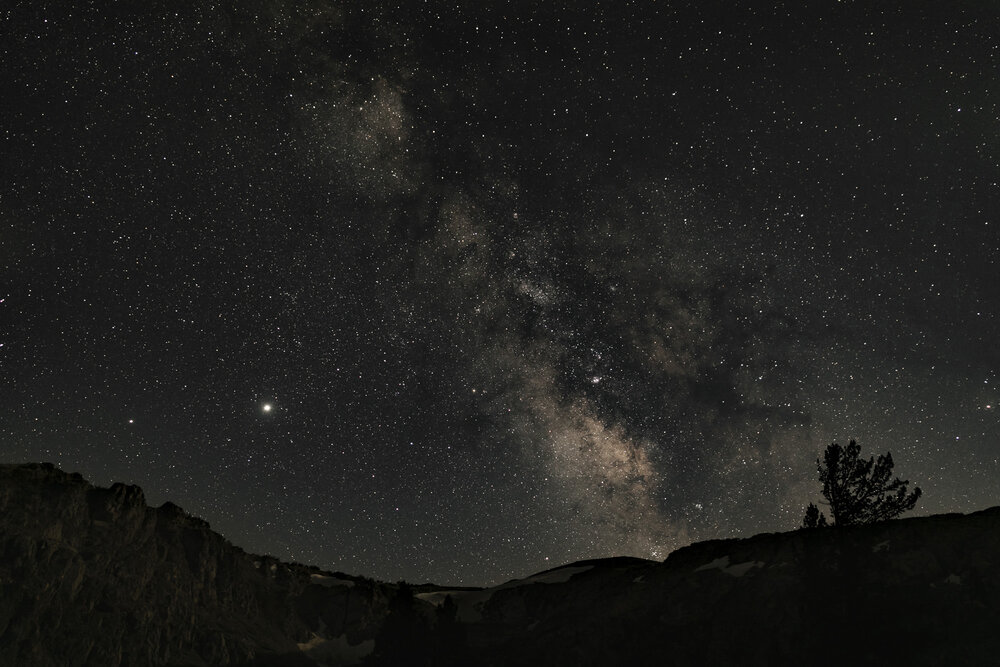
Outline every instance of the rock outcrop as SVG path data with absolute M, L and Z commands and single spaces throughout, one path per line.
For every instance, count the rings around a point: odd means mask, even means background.
M 93 487 L 76 474 L 67 474 L 45 463 L 0 467 L 0 665 L 56 666 L 314 664 L 306 655 L 331 650 L 330 641 L 347 656 L 367 653 L 384 614 L 392 588 L 358 577 L 350 577 L 243 552 L 209 529 L 209 525 L 169 502 L 158 508 L 148 508 L 140 488 L 117 483 L 109 489 Z
M 675 552 L 663 563 L 630 558 L 583 561 L 487 589 L 444 589 L 434 586 L 400 587 L 245 553 L 175 506 L 147 507 L 140 488 L 118 484 L 103 490 L 48 465 L 0 466 L 0 666 L 251 665 L 338 665 L 342 664 L 501 665 L 996 665 L 1000 659 L 1000 507 L 973 514 L 904 519 L 870 526 L 809 530 L 695 544 Z

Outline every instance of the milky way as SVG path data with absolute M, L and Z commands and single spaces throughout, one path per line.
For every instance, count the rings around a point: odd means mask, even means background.
M 99 483 L 138 482 L 151 502 L 175 501 L 246 549 L 379 578 L 485 585 L 582 558 L 622 555 L 658 558 L 694 540 L 794 529 L 818 493 L 814 462 L 826 443 L 856 438 L 868 455 L 892 450 L 898 473 L 925 490 L 916 512 L 970 511 L 998 502 L 998 299 L 1000 124 L 998 15 L 980 3 L 848 3 L 812 8 L 757 8 L 729 3 L 562 5 L 403 3 L 398 6 L 314 1 L 145 5 L 136 11 L 42 2 L 3 10 L 3 232 L 0 241 L 0 358 L 7 387 L 0 429 L 0 459 L 50 461 Z

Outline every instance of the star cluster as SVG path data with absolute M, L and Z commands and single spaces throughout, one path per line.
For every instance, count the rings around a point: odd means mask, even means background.
M 0 426 L 0 460 L 49 460 L 99 483 L 138 482 L 152 502 L 175 501 L 248 550 L 385 579 L 487 584 L 581 558 L 622 555 L 658 558 L 694 540 L 795 528 L 817 491 L 814 461 L 826 443 L 856 438 L 868 455 L 892 450 L 899 474 L 924 488 L 918 513 L 974 510 L 997 503 L 1000 361 L 997 280 L 1000 256 L 1000 39 L 989 3 L 615 3 L 253 2 L 151 3 L 138 8 L 43 1 L 4 9 L 0 93 L 3 193 L 0 197 L 0 363 L 7 389 Z

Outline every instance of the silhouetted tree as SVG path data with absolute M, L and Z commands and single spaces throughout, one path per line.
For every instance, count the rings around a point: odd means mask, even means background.
M 919 487 L 908 493 L 907 488 L 909 482 L 892 477 L 893 461 L 890 453 L 866 460 L 859 457 L 860 447 L 853 439 L 846 448 L 834 442 L 827 447 L 822 461 L 817 460 L 819 479 L 823 485 L 822 493 L 829 508 L 833 525 L 847 525 L 868 524 L 894 518 L 914 507 L 921 494 Z M 810 503 L 802 525 L 807 528 L 828 526 L 826 516 L 814 505 Z
M 428 624 L 417 608 L 417 603 L 411 586 L 404 581 L 399 581 L 396 594 L 389 603 L 389 612 L 376 636 L 374 650 L 366 661 L 366 665 L 379 666 L 417 666 L 424 667 L 430 663 L 430 648 L 428 638 Z
M 803 522 L 803 528 L 812 528 L 827 527 L 828 525 L 825 515 L 823 515 L 815 504 L 810 503 L 807 509 Z

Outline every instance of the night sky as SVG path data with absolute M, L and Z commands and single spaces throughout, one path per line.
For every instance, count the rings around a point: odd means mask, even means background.
M 174 501 L 246 550 L 383 579 L 488 585 L 582 558 L 624 555 L 660 558 L 691 541 L 797 528 L 807 502 L 820 500 L 815 461 L 827 443 L 857 439 L 865 456 L 892 451 L 898 475 L 924 489 L 915 514 L 981 509 L 1000 503 L 1000 10 L 991 2 L 680 2 L 398 3 L 311 1 L 60 3 L 13 2 L 0 11 L 0 462 L 49 461 L 99 484 L 141 484 L 151 504 Z

